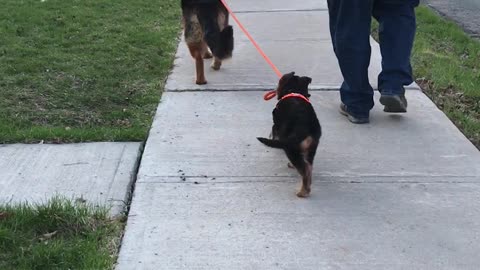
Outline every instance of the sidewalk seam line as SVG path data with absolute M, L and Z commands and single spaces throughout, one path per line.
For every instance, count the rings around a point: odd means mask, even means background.
M 329 10 L 326 8 L 313 8 L 311 9 L 286 9 L 266 10 L 251 10 L 235 11 L 235 13 L 240 14 L 247 14 L 266 13 L 279 13 L 298 12 L 325 12 Z

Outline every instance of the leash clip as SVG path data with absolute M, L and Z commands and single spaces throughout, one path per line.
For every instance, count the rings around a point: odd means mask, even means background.
M 272 90 L 264 94 L 264 100 L 266 101 L 270 100 L 276 96 L 276 90 Z

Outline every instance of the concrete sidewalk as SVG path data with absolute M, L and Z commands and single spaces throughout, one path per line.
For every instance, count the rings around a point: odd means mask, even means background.
M 312 5 L 313 10 L 275 11 L 262 12 L 256 9 L 252 12 L 240 12 L 237 16 L 271 59 L 284 74 L 291 71 L 314 78 L 310 86 L 311 90 L 337 90 L 343 79 L 334 54 L 333 55 L 328 25 L 328 12 L 324 4 Z M 273 87 L 278 80 L 276 75 L 258 53 L 238 27 L 232 22 L 235 35 L 235 44 L 234 57 L 224 63 L 224 68 L 220 73 L 206 68 L 206 77 L 209 84 L 200 86 L 193 83 L 194 67 L 191 62 L 191 57 L 183 40 L 179 45 L 176 59 L 174 63 L 174 71 L 167 82 L 166 91 L 217 90 L 247 91 L 268 89 Z M 378 44 L 372 39 L 372 64 L 369 71 L 372 86 L 376 88 L 378 75 L 380 71 L 381 56 Z M 238 1 L 231 1 L 233 7 L 239 6 L 239 10 L 243 10 L 244 2 Z M 418 89 L 415 83 L 407 88 Z M 315 3 L 323 3 L 323 1 L 315 1 Z M 274 2 L 269 6 L 277 6 Z
M 167 92 L 163 95 L 142 159 L 117 269 L 429 269 L 477 269 L 480 265 L 478 240 L 480 236 L 480 153 L 414 84 L 408 92 L 409 113 L 404 115 L 386 115 L 378 105 L 372 113 L 370 125 L 353 125 L 337 112 L 339 101 L 338 87 L 342 79 L 327 36 L 328 19 L 324 1 L 267 0 L 257 5 L 256 1 L 229 0 L 256 39 L 283 72 L 293 71 L 314 78 L 312 100 L 324 131 L 314 167 L 313 195 L 306 200 L 295 197 L 300 177 L 286 166 L 287 161 L 283 152 L 264 147 L 256 140 L 256 136 L 267 136 L 271 127 L 271 112 L 276 102 L 263 102 L 262 91 L 273 88 L 277 82 L 275 76 L 237 29 L 234 58 L 225 64 L 220 72 L 208 71 L 208 85 L 199 87 L 193 84 L 194 66 L 183 45 L 179 46 L 175 67 L 167 83 Z M 370 75 L 374 86 L 380 65 L 378 45 L 374 44 Z
M 50 198 L 58 196 L 69 199 L 75 200 L 79 199 L 89 204 L 106 206 L 110 208 L 110 215 L 115 216 L 122 214 L 129 198 L 139 158 L 141 144 L 133 142 L 119 143 L 102 142 L 97 143 L 65 144 L 61 145 L 49 144 L 16 144 L 0 146 L 0 203 L 8 203 L 15 204 L 27 202 L 32 203 L 44 203 Z

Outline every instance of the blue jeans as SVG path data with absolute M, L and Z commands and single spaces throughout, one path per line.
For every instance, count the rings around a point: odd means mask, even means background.
M 413 82 L 410 58 L 416 27 L 414 8 L 419 5 L 419 0 L 328 0 L 328 4 L 330 20 L 330 30 L 333 46 L 344 80 L 340 90 L 341 100 L 347 107 L 349 113 L 357 117 L 369 117 L 369 111 L 374 107 L 373 94 L 373 89 L 369 83 L 368 70 L 371 55 L 370 38 L 370 32 L 372 16 L 379 22 L 379 37 L 382 59 L 382 71 L 378 78 L 378 87 L 381 94 L 392 95 L 404 94 L 404 86 Z

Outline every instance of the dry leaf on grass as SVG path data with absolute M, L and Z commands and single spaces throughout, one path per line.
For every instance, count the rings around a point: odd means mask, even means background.
M 4 212 L 0 212 L 0 220 L 2 220 L 7 218 L 11 215 L 8 213 Z
M 45 241 L 50 239 L 57 234 L 57 231 L 54 231 L 54 232 L 43 234 L 41 238 L 38 238 L 42 241 Z

